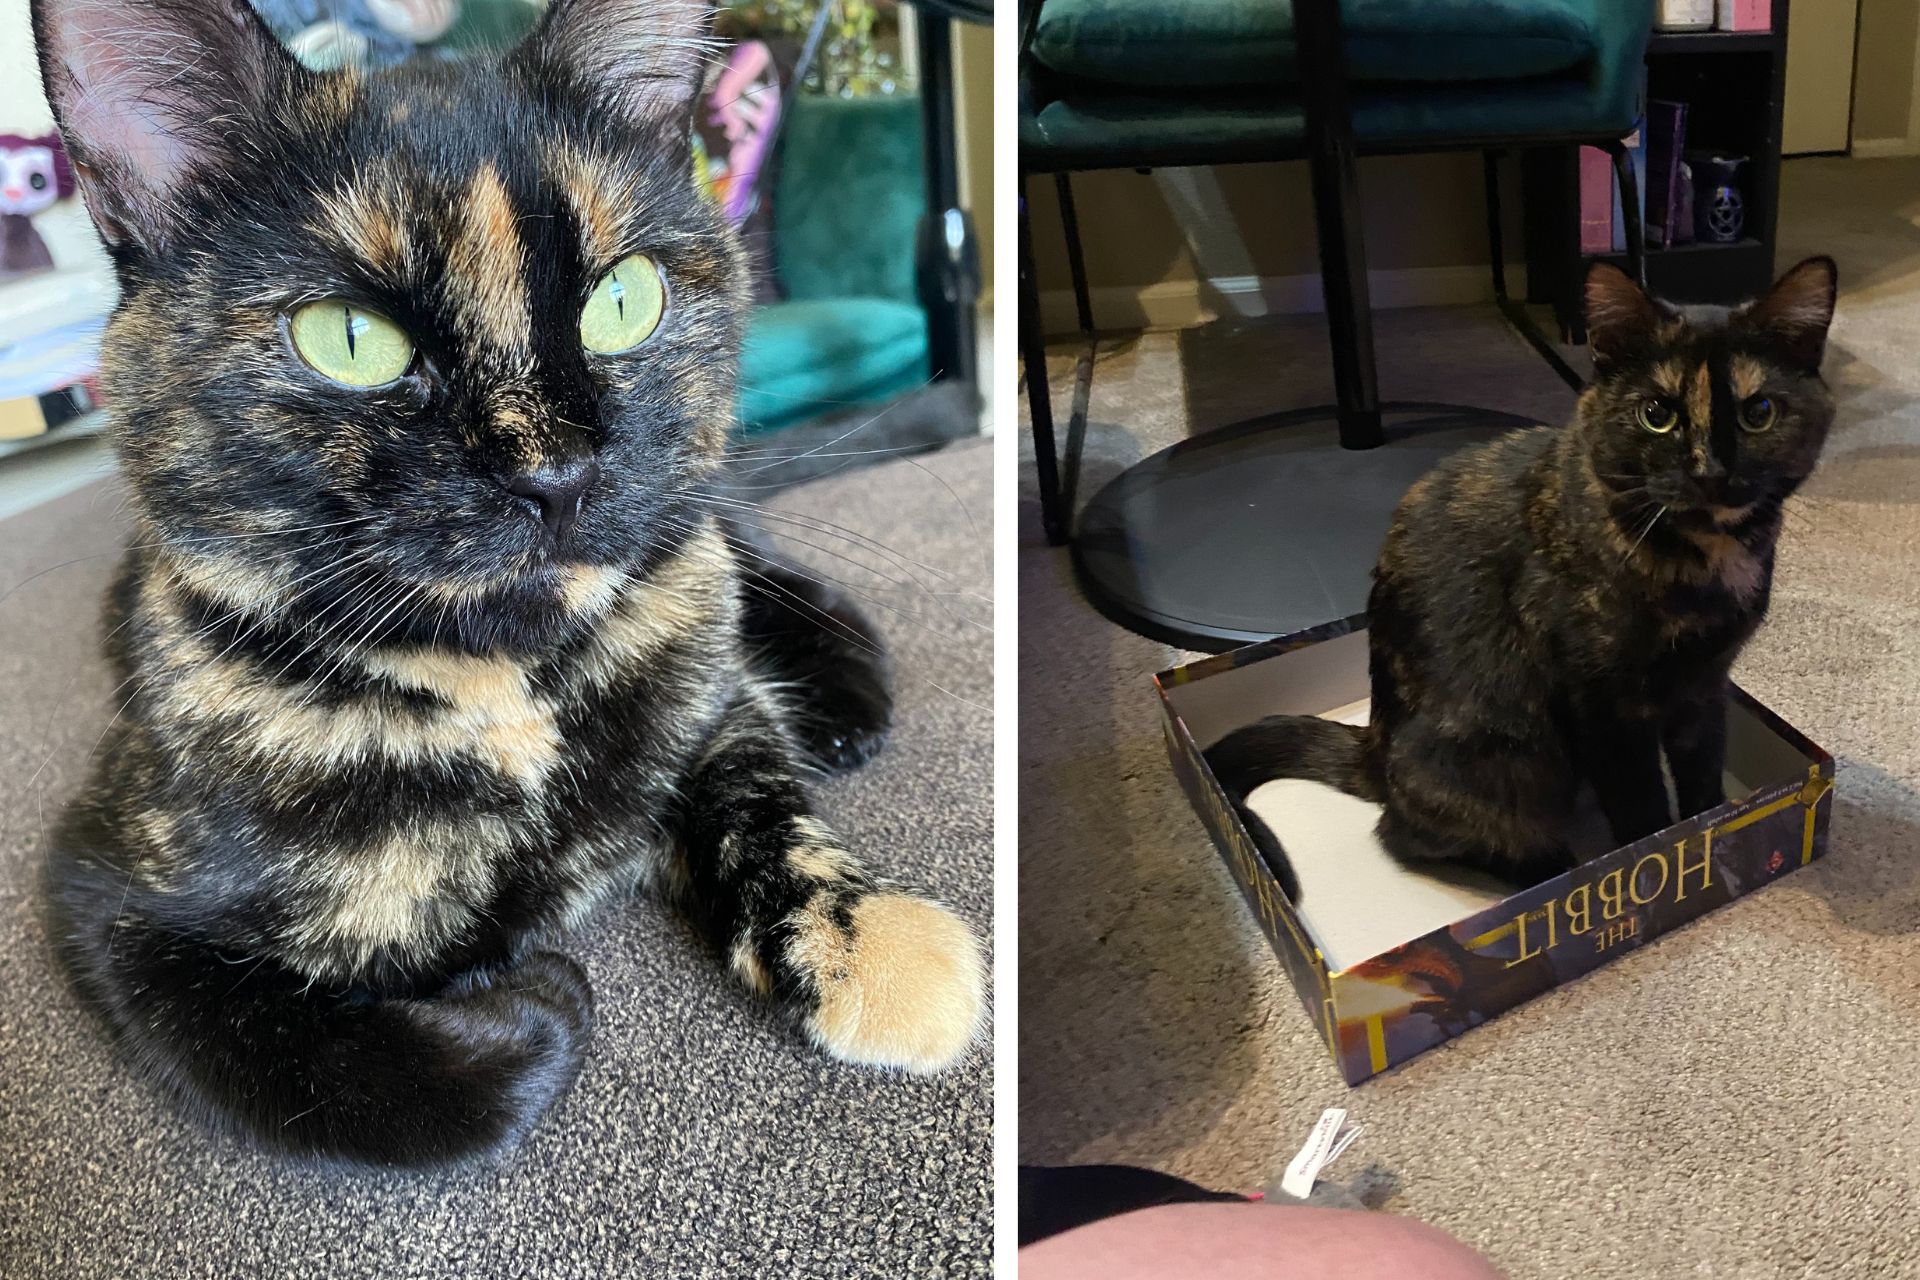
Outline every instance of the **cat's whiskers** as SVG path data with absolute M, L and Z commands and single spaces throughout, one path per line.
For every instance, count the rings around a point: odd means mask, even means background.
M 837 551 L 833 547 L 810 541 L 785 530 L 762 530 L 772 537 L 814 549 L 875 577 L 888 588 L 924 598 L 935 604 L 949 621 L 987 631 L 991 625 L 955 612 L 947 602 L 952 599 L 986 600 L 977 593 L 966 591 L 939 591 L 910 573 L 905 577 L 894 577 L 875 566 Z M 928 619 L 881 598 L 877 593 L 881 588 L 869 583 L 855 583 L 807 566 L 789 562 L 783 565 L 824 586 L 837 586 L 878 607 L 886 609 L 925 627 L 930 626 Z M 761 552 L 746 540 L 732 539 L 735 546 L 750 556 Z M 688 521 L 684 526 L 690 530 L 700 527 Z
M 38 570 L 21 579 L 0 593 L 0 605 L 21 589 L 42 578 L 59 570 L 101 559 L 122 555 L 129 551 L 161 549 L 187 542 L 246 539 L 279 536 L 289 533 L 336 527 L 378 517 L 370 515 L 351 520 L 322 525 L 296 527 L 291 529 L 262 531 L 257 533 L 210 536 L 204 539 L 177 540 L 174 544 L 164 540 L 146 543 L 131 543 L 115 549 L 72 558 Z
M 291 586 L 323 574 L 328 575 L 280 603 L 288 604 L 342 575 L 357 563 L 350 557 L 342 557 L 329 562 L 295 580 Z M 248 606 L 242 604 L 186 633 L 181 642 L 191 642 L 207 637 L 220 627 L 245 612 Z M 237 633 L 232 641 L 213 660 L 218 661 L 250 635 L 272 620 L 272 613 L 263 611 L 260 617 Z M 155 676 L 136 673 L 124 678 L 108 691 L 107 696 L 110 700 L 137 680 L 144 684 Z M 59 743 L 55 743 L 29 780 L 28 789 L 32 788 L 61 745 L 67 740 L 63 738 Z M 130 611 L 128 617 L 103 635 L 100 642 L 103 647 L 136 619 L 137 615 Z M 79 676 L 76 672 L 55 704 L 63 704 Z M 119 712 L 114 717 L 100 736 L 101 741 L 118 718 Z M 123 711 L 140 690 L 135 689 L 119 710 Z M 81 762 L 83 766 L 90 762 L 94 753 L 90 752 Z M 47 735 L 51 737 L 51 724 Z
M 372 598 L 376 604 L 356 616 L 371 617 L 376 613 L 380 614 L 357 639 L 349 638 L 334 656 L 332 661 L 312 678 L 306 691 L 290 710 L 289 714 L 296 715 L 312 706 L 324 692 L 330 679 L 346 669 L 351 661 L 376 641 L 383 626 L 414 597 L 427 588 L 426 582 L 409 585 L 403 582 Z M 378 613 L 383 606 L 386 612 Z
M 321 612 L 320 617 L 339 604 L 350 606 L 315 635 L 283 665 L 274 678 L 276 684 L 285 683 L 294 667 L 304 655 L 318 655 L 323 661 L 330 653 L 337 658 L 342 651 L 331 651 L 331 642 L 347 628 L 378 610 L 405 585 L 376 581 L 359 594 L 347 594 Z M 324 686 L 324 677 L 316 676 L 312 681 L 306 701 L 312 701 Z M 328 667 L 324 674 L 330 675 L 332 668 Z
M 779 602 L 791 609 L 802 609 L 823 625 L 829 627 L 833 634 L 860 649 L 878 657 L 884 657 L 883 651 L 858 634 L 850 627 L 770 577 L 744 564 L 738 566 L 740 572 L 751 575 L 784 597 Z M 991 707 L 968 698 L 926 677 L 910 673 L 903 673 L 908 681 L 924 684 L 964 705 L 983 711 L 991 711 Z
M 131 543 L 128 549 L 169 549 L 181 546 L 199 545 L 204 543 L 233 541 L 282 536 L 289 534 L 339 528 L 367 522 L 378 518 L 380 513 L 368 513 L 343 520 L 315 524 L 272 528 L 244 533 L 193 536 L 181 538 L 164 538 L 148 544 Z
M 79 763 L 81 770 L 89 767 L 113 729 L 132 704 L 161 673 L 157 672 L 136 672 L 122 679 L 106 695 L 109 700 L 119 698 L 113 714 L 97 735 L 95 741 Z M 51 744 L 46 755 L 27 783 L 27 790 L 34 796 L 43 849 L 50 858 L 53 843 L 46 839 L 45 793 L 37 785 L 41 775 L 70 737 L 63 737 L 59 742 Z M 301 596 L 339 578 L 365 560 L 364 554 L 359 560 L 336 560 L 314 572 L 336 571 L 302 591 Z M 212 661 L 218 662 L 256 630 L 271 620 L 271 614 L 264 614 L 237 635 Z M 243 608 L 234 610 L 186 634 L 189 640 L 202 638 L 241 612 Z M 135 619 L 131 616 L 106 634 L 102 644 Z M 263 657 L 270 657 L 288 641 L 284 639 Z M 118 698 L 124 689 L 127 696 Z
M 735 513 L 747 513 L 762 520 L 789 525 L 838 539 L 888 559 L 902 570 L 918 569 L 943 579 L 954 579 L 956 575 L 905 555 L 868 536 L 820 517 L 768 508 L 759 503 L 744 499 L 731 499 L 719 494 L 694 492 L 687 495 L 688 500 Z M 979 599 L 985 602 L 990 598 L 983 595 Z
M 877 413 L 827 441 L 786 461 L 793 461 L 813 455 L 832 446 L 861 431 L 869 428 L 908 401 L 909 393 L 904 393 Z M 912 390 L 916 391 L 923 390 L 934 381 L 930 377 Z M 745 472 L 748 477 L 768 468 L 762 467 Z
M 1626 554 L 1623 558 L 1623 563 L 1630 560 L 1656 524 L 1668 512 L 1668 507 L 1662 503 L 1654 513 Z

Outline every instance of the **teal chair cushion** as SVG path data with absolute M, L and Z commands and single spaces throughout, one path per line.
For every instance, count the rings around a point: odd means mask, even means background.
M 1349 97 L 1355 143 L 1361 151 L 1485 141 L 1625 136 L 1636 121 L 1654 0 L 1532 0 L 1542 10 L 1586 4 L 1595 12 L 1593 53 L 1578 65 L 1555 74 L 1512 79 L 1355 82 Z M 1023 163 L 1033 170 L 1086 169 L 1135 164 L 1171 165 L 1288 158 L 1303 154 L 1305 120 L 1296 94 L 1278 82 L 1260 87 L 1113 85 L 1078 78 L 1026 76 L 1021 87 L 1019 129 Z M 1428 9 L 1455 14 L 1467 9 L 1501 16 L 1521 6 L 1519 0 L 1345 1 L 1342 14 L 1382 14 L 1391 7 L 1414 19 Z M 1048 0 L 1041 18 L 1058 5 L 1077 6 L 1085 0 Z
M 927 379 L 927 325 L 925 313 L 914 303 L 873 296 L 783 301 L 756 308 L 749 321 L 742 355 L 739 418 L 745 433 L 772 431 L 841 406 L 882 402 L 917 387 Z
M 1264 86 L 1293 81 L 1296 58 L 1291 4 L 1285 0 L 1045 0 L 1030 44 L 1033 56 L 1057 73 L 1119 86 Z M 1556 74 L 1581 65 L 1596 55 L 1614 0 L 1349 0 L 1341 6 L 1350 79 L 1356 83 L 1509 80 Z
M 776 271 L 786 297 L 800 299 L 858 296 L 913 301 L 916 297 L 914 278 L 916 233 L 926 203 L 920 101 L 916 95 L 842 99 L 797 92 L 789 96 L 772 203 L 773 251 Z

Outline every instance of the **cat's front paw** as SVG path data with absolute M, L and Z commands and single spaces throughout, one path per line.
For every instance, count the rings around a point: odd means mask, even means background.
M 849 1062 L 929 1074 L 955 1063 L 977 1035 L 982 1018 L 984 969 L 979 944 L 965 924 L 948 909 L 905 893 L 883 892 L 862 897 L 852 905 L 848 928 L 843 928 L 825 912 L 813 917 L 794 939 L 789 954 L 809 974 L 819 998 L 805 1022 L 809 1035 L 829 1054 Z

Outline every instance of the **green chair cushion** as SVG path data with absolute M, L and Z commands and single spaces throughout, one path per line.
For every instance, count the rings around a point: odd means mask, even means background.
M 927 379 L 927 321 L 918 305 L 887 298 L 847 297 L 779 302 L 754 309 L 744 340 L 738 415 L 743 432 L 768 432 L 846 405 L 885 401 L 916 387 Z
M 1121 87 L 1062 77 L 1027 76 L 1021 86 L 1019 124 L 1022 163 L 1031 171 L 1149 165 L 1205 164 L 1295 158 L 1304 153 L 1304 117 L 1296 95 L 1284 87 L 1197 88 Z M 1654 0 L 1607 0 L 1607 18 L 1598 25 L 1598 51 L 1578 68 L 1555 75 L 1473 82 L 1355 83 L 1350 96 L 1355 146 L 1363 152 L 1477 142 L 1623 137 L 1636 122 Z M 1351 0 L 1347 7 L 1357 12 L 1374 6 Z M 1448 10 L 1458 7 L 1449 0 L 1433 7 Z M 1050 5 L 1081 0 L 1050 0 Z
M 1292 7 L 1288 0 L 1044 0 L 1030 49 L 1039 62 L 1061 74 L 1119 86 L 1266 86 L 1297 81 Z M 1345 0 L 1342 13 L 1350 79 L 1355 83 L 1509 80 L 1560 73 L 1583 64 L 1596 54 L 1615 5 L 1611 0 Z
M 920 102 L 916 95 L 842 99 L 797 92 L 788 96 L 772 203 L 772 246 L 776 272 L 787 298 L 811 299 L 853 296 L 915 300 L 914 264 L 917 227 L 926 206 Z

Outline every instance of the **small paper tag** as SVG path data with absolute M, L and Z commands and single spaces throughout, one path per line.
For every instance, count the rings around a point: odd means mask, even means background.
M 1323 1112 L 1303 1147 L 1287 1168 L 1280 1187 L 1287 1194 L 1302 1200 L 1308 1198 L 1321 1171 L 1333 1162 L 1362 1131 L 1358 1126 L 1341 1133 L 1347 1114 L 1344 1108 L 1329 1108 Z

